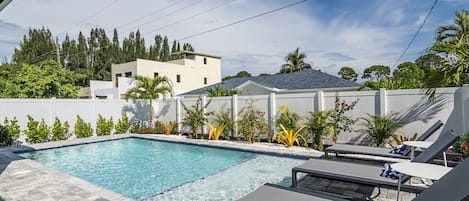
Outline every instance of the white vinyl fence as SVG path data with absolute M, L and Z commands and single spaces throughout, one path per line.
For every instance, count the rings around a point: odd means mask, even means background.
M 309 112 L 315 112 L 321 110 L 330 110 L 334 108 L 334 101 L 336 96 L 349 103 L 358 99 L 358 103 L 353 110 L 346 114 L 353 118 L 365 117 L 368 115 L 381 115 L 396 112 L 405 117 L 410 123 L 400 129 L 400 133 L 410 135 L 414 133 L 421 133 L 439 119 L 446 123 L 438 132 L 449 129 L 453 129 L 458 133 L 467 132 L 469 128 L 469 86 L 458 88 L 437 88 L 437 97 L 431 105 L 424 98 L 423 91 L 418 89 L 406 90 L 355 91 L 339 92 L 325 92 L 293 94 L 277 94 L 250 96 L 214 97 L 201 97 L 203 102 L 212 100 L 206 111 L 217 113 L 221 108 L 231 111 L 234 120 L 238 120 L 237 113 L 251 101 L 259 109 L 265 112 L 271 131 L 273 130 L 274 120 L 280 106 L 285 105 L 292 111 L 303 117 L 307 116 Z M 16 117 L 22 130 L 26 129 L 27 115 L 31 115 L 36 120 L 43 118 L 51 126 L 56 116 L 62 121 L 68 121 L 73 128 L 77 114 L 86 121 L 91 123 L 94 129 L 96 125 L 96 121 L 99 113 L 106 118 L 112 117 L 115 124 L 125 111 L 132 121 L 141 121 L 144 125 L 148 125 L 149 101 L 102 100 L 96 99 L 0 99 L 0 117 L 2 121 L 6 117 L 11 118 Z M 186 114 L 181 104 L 188 106 L 195 104 L 198 98 L 184 98 L 178 97 L 167 100 L 155 100 L 153 104 L 154 110 L 154 119 L 165 122 L 174 121 L 179 123 L 178 129 L 183 132 L 189 131 L 187 127 L 181 126 Z M 362 133 L 356 131 L 339 134 L 338 142 L 348 142 L 359 143 L 364 137 Z M 358 122 L 353 128 L 359 130 L 360 126 Z M 433 134 L 432 139 L 438 136 Z M 234 134 L 236 137 L 236 128 Z

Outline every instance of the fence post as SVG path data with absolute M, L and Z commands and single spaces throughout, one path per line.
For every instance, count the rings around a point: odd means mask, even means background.
M 386 89 L 382 88 L 379 89 L 379 95 L 378 93 L 379 99 L 379 107 L 378 116 L 383 116 L 387 114 L 387 93 Z
M 206 98 L 205 94 L 203 97 L 202 95 L 202 107 L 204 107 L 207 101 Z M 202 135 L 206 134 L 207 133 L 206 131 L 207 129 L 205 124 L 203 124 L 202 127 Z M 203 111 L 204 117 L 206 117 L 205 115 L 206 111 L 206 108 L 204 108 Z
M 52 97 L 50 101 L 50 112 L 49 121 L 49 125 L 53 125 L 54 121 L 54 117 L 56 116 L 56 98 L 54 97 Z
M 314 112 L 323 111 L 325 109 L 324 100 L 324 92 L 322 91 L 318 91 L 316 95 L 317 95 L 317 102 L 316 111 Z
M 180 133 L 181 133 L 182 124 L 181 117 L 181 101 L 179 96 L 177 97 L 176 98 L 176 116 L 177 128 L 177 132 Z
M 232 115 L 233 123 L 232 138 L 237 137 L 238 129 L 237 125 L 238 117 L 238 113 L 237 115 L 238 107 L 237 96 L 236 94 L 232 96 Z
M 96 103 L 98 99 L 92 99 L 93 103 L 93 119 L 91 121 L 92 128 L 93 132 L 93 136 L 97 136 L 95 130 L 97 123 L 96 124 L 97 114 Z M 85 118 L 84 116 L 83 118 Z
M 271 135 L 275 135 L 275 123 L 276 105 L 276 100 L 275 102 L 276 97 L 275 93 L 270 93 L 269 97 L 268 112 L 268 124 L 270 133 L 268 136 L 270 140 L 271 136 Z

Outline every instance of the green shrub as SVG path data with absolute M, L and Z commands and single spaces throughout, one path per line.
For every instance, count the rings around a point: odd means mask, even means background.
M 17 124 L 18 122 L 18 121 L 15 116 L 13 119 L 9 120 L 6 118 L 5 117 L 4 123 L 4 127 L 8 130 L 9 134 L 13 140 L 13 141 L 18 139 L 21 131 L 20 128 L 21 127 Z
M 189 126 L 191 130 L 189 136 L 192 137 L 192 133 L 197 139 L 198 137 L 198 132 L 208 121 L 207 116 L 209 116 L 211 112 L 206 112 L 207 107 L 208 107 L 211 102 L 211 98 L 204 104 L 203 105 L 202 97 L 200 97 L 200 95 L 195 104 L 188 107 L 183 103 L 181 102 L 182 105 L 186 113 L 186 117 L 184 118 L 182 123 L 186 126 Z
M 140 121 L 136 121 L 136 122 L 131 123 L 130 132 L 133 133 L 138 133 L 136 132 L 140 129 L 141 125 L 140 127 L 141 122 Z
M 282 130 L 280 127 L 282 124 L 285 129 L 290 130 L 290 129 L 295 130 L 297 126 L 297 122 L 299 121 L 300 117 L 295 113 L 294 112 L 290 112 L 288 108 L 284 105 L 282 105 L 281 107 L 280 105 L 279 111 L 277 115 L 276 122 L 275 122 L 277 127 L 279 131 L 283 131 Z
M 88 137 L 92 136 L 92 133 L 93 131 L 91 127 L 91 123 L 87 122 L 89 123 L 84 122 L 83 118 L 82 120 L 79 115 L 77 115 L 77 119 L 75 123 L 74 130 L 74 134 L 75 134 L 77 138 L 81 138 Z
M 316 112 L 309 112 L 309 116 L 306 118 L 307 120 L 308 139 L 311 141 L 313 148 L 321 150 L 322 148 L 321 141 L 321 137 L 326 136 L 327 136 L 332 133 L 333 133 L 333 126 L 330 119 L 331 115 L 331 111 L 320 111 Z
M 0 125 L 0 147 L 4 146 L 8 146 L 12 144 L 14 141 L 14 140 L 10 134 L 8 128 L 7 130 L 6 126 Z
M 387 139 L 393 135 L 396 130 L 403 126 L 402 123 L 398 117 L 398 113 L 391 113 L 384 116 L 376 116 L 368 114 L 368 118 L 360 118 L 364 121 L 360 124 L 366 128 L 360 130 L 361 132 L 367 134 L 368 136 L 376 146 L 383 146 Z
M 52 132 L 51 141 L 55 141 L 64 140 L 68 139 L 70 137 L 69 128 L 70 127 L 67 121 L 66 121 L 62 124 L 58 117 L 55 117 L 55 119 L 54 123 L 52 127 Z
M 231 112 L 223 107 L 215 115 L 215 117 L 214 122 L 218 125 L 224 124 L 225 125 L 225 129 L 223 129 L 222 134 L 223 138 L 227 140 L 231 138 L 230 137 L 232 133 L 234 122 L 232 119 L 231 114 Z M 175 126 L 176 128 L 178 127 L 176 126 Z
M 116 125 L 115 126 L 115 130 L 114 134 L 119 134 L 126 133 L 129 129 L 131 126 L 131 124 L 125 112 L 122 117 L 123 118 L 118 119 L 118 121 Z
M 24 132 L 27 137 L 27 141 L 30 143 L 38 143 L 47 142 L 51 140 L 49 138 L 50 134 L 50 129 L 46 124 L 44 119 L 41 119 L 41 122 L 34 120 L 32 116 L 28 115 L 27 117 L 28 119 L 27 128 Z
M 99 114 L 96 126 L 96 132 L 97 136 L 110 135 L 113 128 L 113 121 L 111 116 L 109 120 L 107 120 Z
M 239 119 L 237 123 L 238 125 L 238 132 L 243 136 L 246 141 L 253 142 L 256 140 L 258 135 L 267 127 L 267 123 L 265 117 L 264 118 L 265 113 L 254 106 L 253 101 L 254 100 L 249 100 L 246 106 L 241 109 L 239 113 Z

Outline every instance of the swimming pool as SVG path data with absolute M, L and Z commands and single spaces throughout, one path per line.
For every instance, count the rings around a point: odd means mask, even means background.
M 23 153 L 19 155 L 28 157 L 45 165 L 135 199 L 148 200 L 234 200 L 255 189 L 266 182 L 275 183 L 283 183 L 289 185 L 290 169 L 304 162 L 304 160 L 291 158 L 273 156 L 233 150 L 151 140 L 136 138 L 128 138 L 117 140 Z

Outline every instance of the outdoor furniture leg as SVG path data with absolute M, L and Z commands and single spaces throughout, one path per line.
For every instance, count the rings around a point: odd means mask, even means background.
M 297 187 L 297 174 L 296 170 L 292 169 L 292 187 L 295 188 Z
M 411 160 L 413 160 L 415 155 L 414 154 L 415 150 L 414 152 L 415 148 L 416 147 L 411 147 Z
M 397 201 L 399 201 L 400 192 L 401 182 L 401 176 L 399 176 L 398 183 L 398 188 L 397 197 Z
M 447 160 L 446 152 L 443 152 L 444 163 L 445 167 L 448 167 Z

